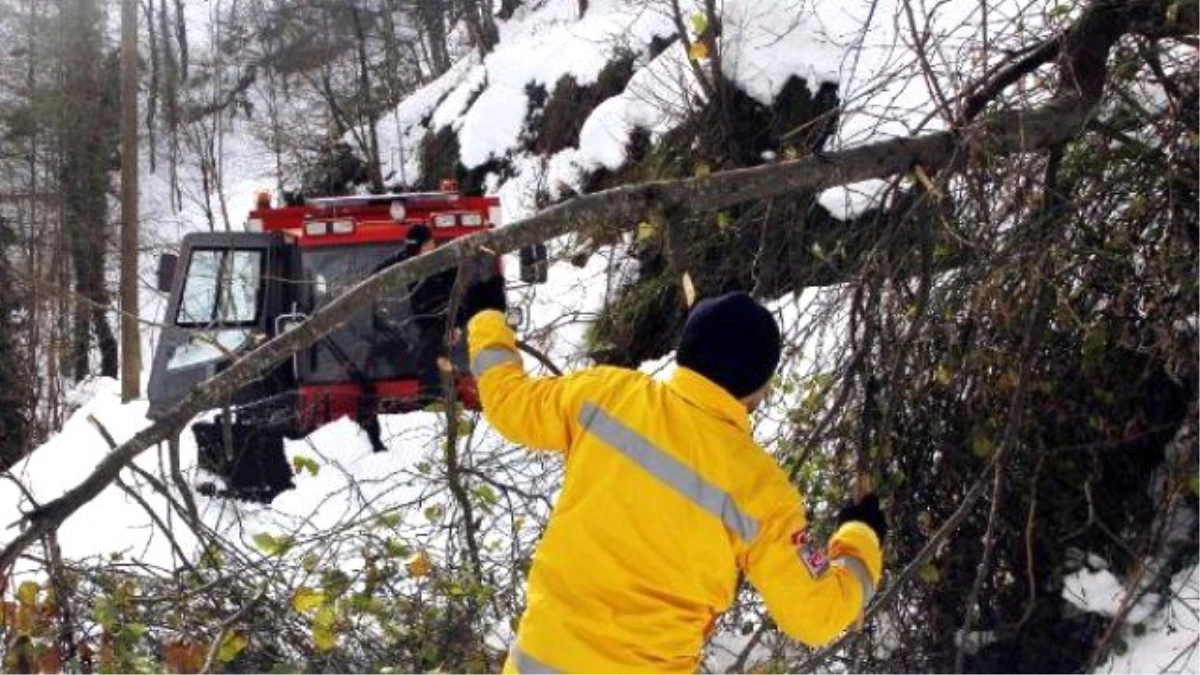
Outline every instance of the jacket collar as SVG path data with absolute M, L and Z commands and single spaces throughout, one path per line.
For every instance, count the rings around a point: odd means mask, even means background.
M 676 393 L 694 405 L 732 423 L 745 433 L 750 433 L 750 417 L 745 405 L 720 386 L 697 372 L 685 367 L 679 366 L 667 384 Z

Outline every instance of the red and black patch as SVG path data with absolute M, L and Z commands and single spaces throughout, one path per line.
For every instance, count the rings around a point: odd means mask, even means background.
M 800 559 L 812 576 L 816 577 L 823 574 L 828 565 L 828 560 L 823 546 L 819 545 L 812 536 L 808 527 L 795 531 L 791 536 L 791 544 L 796 547 Z

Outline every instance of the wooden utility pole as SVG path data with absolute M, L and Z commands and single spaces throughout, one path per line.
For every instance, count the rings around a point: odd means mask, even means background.
M 139 212 L 138 165 L 138 36 L 136 0 L 122 0 L 120 75 L 121 127 L 121 205 L 122 220 L 120 244 L 121 376 L 122 401 L 126 402 L 140 397 L 141 355 L 139 330 L 138 275 Z

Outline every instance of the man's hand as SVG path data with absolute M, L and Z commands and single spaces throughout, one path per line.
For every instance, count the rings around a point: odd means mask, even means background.
M 856 503 L 846 505 L 839 512 L 837 518 L 837 525 L 840 526 L 846 522 L 855 521 L 861 522 L 872 528 L 882 544 L 888 529 L 886 519 L 880 507 L 879 497 L 871 492 Z

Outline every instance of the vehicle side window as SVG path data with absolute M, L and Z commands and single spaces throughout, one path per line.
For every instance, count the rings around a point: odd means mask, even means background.
M 262 282 L 263 250 L 222 250 L 200 249 L 192 252 L 175 322 L 182 326 L 202 326 L 243 325 L 255 322 L 258 317 Z

